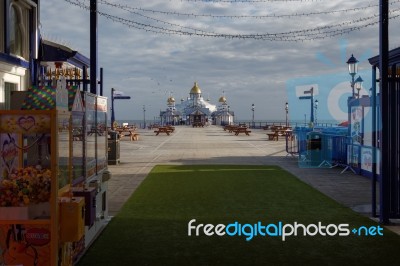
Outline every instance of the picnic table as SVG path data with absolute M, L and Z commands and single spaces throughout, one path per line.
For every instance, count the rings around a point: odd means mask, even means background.
M 119 135 L 121 140 L 124 137 L 129 137 L 131 141 L 134 141 L 139 139 L 139 134 L 137 133 L 135 128 L 123 127 L 121 128 L 116 128 L 115 130 Z
M 149 130 L 160 127 L 160 125 L 156 124 L 152 124 L 148 126 L 148 128 Z
M 157 134 L 155 135 L 159 135 L 160 133 L 164 133 L 168 135 L 171 135 L 169 134 L 173 132 L 174 131 L 170 128 L 166 127 L 158 127 L 158 129 L 153 132 Z
M 229 131 L 231 133 L 233 133 L 231 132 L 239 126 L 236 125 L 228 125 L 224 126 L 223 130 L 225 131 Z
M 104 128 L 100 127 L 92 127 L 87 133 L 88 136 L 90 136 L 94 134 L 98 134 L 96 135 L 101 136 L 104 134 Z
M 166 126 L 166 127 L 170 132 L 174 132 L 175 131 L 175 127 L 173 126 Z
M 274 140 L 278 141 L 279 135 L 278 131 L 275 131 L 271 133 L 267 133 L 268 137 L 268 140 Z
M 225 127 L 224 126 L 224 131 L 226 131 L 226 130 L 230 133 L 231 133 L 239 127 L 238 125 L 230 125 Z
M 274 140 L 278 141 L 279 137 L 280 136 L 284 136 L 286 139 L 286 136 L 291 136 L 292 134 L 292 130 L 288 128 L 284 128 L 286 129 L 277 129 L 275 130 L 271 133 L 267 133 L 268 137 L 268 140 Z
M 250 129 L 249 131 L 247 127 L 237 127 L 237 128 L 232 131 L 235 132 L 235 135 L 239 135 L 240 133 L 244 133 L 249 136 L 249 133 L 251 133 Z
M 200 122 L 193 122 L 192 125 L 194 127 L 204 127 L 204 123 Z

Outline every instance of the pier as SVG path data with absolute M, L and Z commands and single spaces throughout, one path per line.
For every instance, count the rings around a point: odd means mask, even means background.
M 109 169 L 113 175 L 109 183 L 109 209 L 110 215 L 115 215 L 135 190 L 146 177 L 152 167 L 158 164 L 174 164 L 178 165 L 193 164 L 277 165 L 290 172 L 301 180 L 342 204 L 366 216 L 370 216 L 371 210 L 371 180 L 348 171 L 341 174 L 342 168 L 312 168 L 298 168 L 298 157 L 287 155 L 285 139 L 281 138 L 277 141 L 268 140 L 267 132 L 262 129 L 253 129 L 250 135 L 235 135 L 224 130 L 219 126 L 212 126 L 201 128 L 194 128 L 187 126 L 177 126 L 175 132 L 169 136 L 164 134 L 155 137 L 153 130 L 143 129 L 139 130 L 141 139 L 137 141 L 121 140 L 121 163 L 117 165 L 110 165 Z

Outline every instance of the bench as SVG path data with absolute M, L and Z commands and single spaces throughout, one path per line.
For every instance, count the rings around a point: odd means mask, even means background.
M 238 126 L 232 126 L 228 129 L 229 133 L 235 132 L 234 131 L 238 128 L 240 127 Z
M 291 130 L 286 130 L 278 129 L 276 130 L 271 133 L 267 133 L 269 141 L 270 140 L 274 140 L 278 141 L 280 136 L 282 136 L 286 138 L 286 136 L 290 136 L 292 132 Z
M 165 127 L 168 128 L 166 129 L 173 133 L 175 131 L 175 127 L 173 126 L 169 126 Z
M 195 127 L 204 127 L 204 123 L 200 122 L 193 122 L 192 126 Z
M 237 128 L 239 126 L 233 125 L 227 125 L 225 126 L 224 126 L 223 130 L 225 131 L 229 131 L 231 134 L 232 130 L 233 130 Z
M 156 130 L 153 132 L 157 134 L 155 135 L 159 135 L 161 133 L 166 133 L 169 137 L 170 133 L 174 132 L 172 130 L 167 128 L 168 127 L 159 127 L 158 130 Z
M 120 134 L 120 139 L 122 139 L 124 137 L 129 137 L 131 141 L 135 141 L 139 140 L 139 134 L 137 133 L 133 133 L 133 132 L 131 133 L 124 133 Z
M 148 128 L 149 130 L 160 127 L 159 125 L 155 124 L 151 125 L 149 125 Z
M 248 127 L 240 127 L 236 128 L 235 130 L 233 130 L 235 133 L 235 135 L 239 135 L 240 133 L 244 133 L 249 136 L 249 132 L 250 133 L 252 132 L 246 128 Z
M 139 139 L 139 134 L 131 131 L 121 131 L 123 132 L 119 132 L 120 140 L 124 137 L 129 137 L 131 141 L 134 141 Z
M 118 132 L 120 140 L 124 137 L 129 137 L 131 141 L 138 140 L 139 136 L 139 134 L 134 131 L 136 130 L 135 128 L 125 127 L 119 127 L 121 128 L 116 128 L 115 131 Z
M 275 133 L 267 133 L 268 137 L 268 140 L 274 140 L 278 141 L 279 136 L 278 132 L 273 132 Z

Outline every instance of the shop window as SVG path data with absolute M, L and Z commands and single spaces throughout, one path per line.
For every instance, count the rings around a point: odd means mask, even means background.
M 11 97 L 11 91 L 17 91 L 18 87 L 18 84 L 14 83 L 5 82 L 4 84 L 4 88 L 3 90 L 0 86 L 0 109 L 4 110 L 8 110 L 10 109 Z
M 23 57 L 23 33 L 22 14 L 21 9 L 17 6 L 13 4 L 12 4 L 10 8 L 10 12 L 9 16 L 10 18 L 9 22 L 10 48 L 10 52 L 11 54 Z

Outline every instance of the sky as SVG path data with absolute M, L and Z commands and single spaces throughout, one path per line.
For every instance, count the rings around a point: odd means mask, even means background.
M 288 0 L 284 1 L 270 0 L 245 1 L 193 0 L 98 0 L 98 65 L 104 69 L 104 95 L 110 97 L 112 87 L 131 96 L 132 100 L 115 100 L 115 110 L 116 120 L 140 120 L 144 117 L 143 106 L 146 110 L 146 120 L 158 119 L 160 110 L 166 110 L 167 99 L 171 94 L 177 101 L 187 97 L 195 81 L 199 84 L 204 98 L 208 98 L 216 105 L 220 96 L 225 95 L 228 104 L 235 113 L 235 120 L 251 120 L 253 103 L 255 121 L 285 120 L 285 103 L 289 102 L 289 119 L 293 121 L 304 119 L 310 115 L 310 102 L 297 99 L 306 90 L 314 86 L 315 98 L 319 100 L 318 120 L 345 120 L 345 100 L 351 93 L 350 80 L 346 61 L 353 54 L 359 61 L 359 73 L 364 80 L 362 94 L 367 94 L 371 84 L 371 67 L 367 59 L 379 53 L 378 1 Z M 40 30 L 42 38 L 63 44 L 89 57 L 90 53 L 89 24 L 89 12 L 83 6 L 89 6 L 89 0 L 42 0 L 40 10 Z M 391 12 L 389 45 L 392 50 L 400 46 L 399 24 L 400 20 L 400 0 L 392 0 L 389 8 Z

